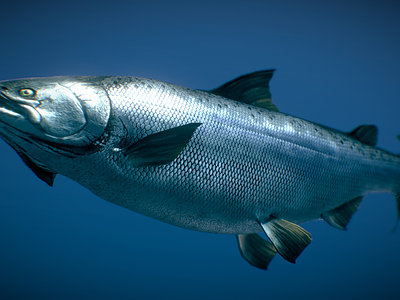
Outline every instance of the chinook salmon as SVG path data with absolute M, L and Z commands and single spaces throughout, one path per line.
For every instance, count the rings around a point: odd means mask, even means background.
M 372 125 L 362 125 L 348 132 L 343 132 L 279 112 L 271 100 L 269 85 L 274 70 L 266 70 L 241 76 L 213 90 L 195 90 L 155 80 L 135 77 L 57 77 L 24 79 L 0 82 L 0 135 L 18 154 L 27 166 L 41 179 L 52 187 L 56 174 L 62 174 L 81 184 L 103 199 L 152 218 L 184 228 L 205 232 L 236 235 L 240 253 L 247 263 L 265 270 L 276 253 L 292 263 L 311 241 L 311 235 L 297 224 L 321 218 L 334 227 L 344 230 L 365 194 L 376 192 L 387 192 L 395 195 L 398 212 L 400 208 L 400 157 L 376 147 L 378 129 Z M 270 241 L 263 239 L 258 232 L 264 232 Z

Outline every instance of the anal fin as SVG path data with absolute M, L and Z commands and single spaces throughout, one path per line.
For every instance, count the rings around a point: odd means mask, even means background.
M 309 233 L 301 227 L 295 224 L 279 218 L 275 218 L 265 223 L 261 223 L 262 228 L 277 250 L 278 253 L 286 260 L 290 262 L 295 263 L 296 258 L 300 255 L 303 250 L 308 246 L 312 239 L 310 233 Z
M 359 196 L 350 201 L 345 203 L 340 206 L 322 214 L 321 217 L 324 220 L 330 225 L 338 229 L 346 230 L 346 227 L 350 220 L 353 214 L 357 211 L 358 207 L 362 200 L 364 196 Z
M 269 242 L 260 237 L 259 235 L 254 233 L 255 234 L 240 234 L 236 235 L 237 244 L 241 255 L 249 264 L 258 268 L 266 270 L 269 264 L 274 257 L 277 251 L 273 245 Z

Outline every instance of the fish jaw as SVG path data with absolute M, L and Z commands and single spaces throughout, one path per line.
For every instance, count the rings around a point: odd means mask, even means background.
M 36 135 L 41 135 L 41 131 L 37 126 L 41 121 L 41 117 L 39 113 L 33 108 L 41 103 L 37 101 L 24 101 L 12 96 L 8 88 L 2 86 L 0 92 L 0 126 L 3 127 L 5 126 L 10 127 L 22 132 L 30 133 Z
M 10 127 L 26 135 L 39 139 L 69 146 L 86 146 L 101 136 L 104 131 L 109 119 L 111 108 L 110 102 L 105 91 L 99 84 L 99 78 L 95 77 L 52 77 L 48 78 L 37 78 L 16 80 L 0 82 L 0 127 Z

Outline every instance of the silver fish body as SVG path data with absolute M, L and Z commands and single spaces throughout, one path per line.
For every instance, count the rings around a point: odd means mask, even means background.
M 350 133 L 342 132 L 282 113 L 222 97 L 211 91 L 194 90 L 156 80 L 133 77 L 58 77 L 54 78 L 3 82 L 3 107 L 0 111 L 0 136 L 10 144 L 36 174 L 51 183 L 56 174 L 62 174 L 81 184 L 103 199 L 150 217 L 184 228 L 206 232 L 237 235 L 239 248 L 243 257 L 254 266 L 265 268 L 268 263 L 260 264 L 245 252 L 264 242 L 253 234 L 264 230 L 274 245 L 271 249 L 293 262 L 311 239 L 297 224 L 323 217 L 331 225 L 343 229 L 364 195 L 373 192 L 387 192 L 395 194 L 400 193 L 400 157 L 375 147 L 370 137 L 375 127 L 363 126 Z M 180 138 L 182 145 L 174 159 L 163 158 Z M 305 244 L 292 255 L 286 253 L 286 243 L 301 244 Z M 341 223 L 336 218 L 348 214 Z M 24 100 L 24 93 L 33 94 L 29 96 Z M 233 90 L 231 86 L 223 95 Z M 57 114 L 65 106 L 65 112 Z M 62 94 L 62 102 L 57 102 Z

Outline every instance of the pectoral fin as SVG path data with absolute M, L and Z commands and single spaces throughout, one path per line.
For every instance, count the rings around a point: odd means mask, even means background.
M 50 186 L 52 187 L 54 183 L 54 180 L 57 174 L 54 173 L 46 170 L 35 163 L 26 155 L 21 151 L 13 147 L 16 151 L 17 153 L 26 165 L 27 166 L 31 169 L 38 178 L 42 180 Z
M 342 205 L 336 208 L 322 214 L 321 217 L 324 220 L 330 225 L 338 229 L 346 230 L 346 227 L 350 220 L 353 214 L 357 211 L 358 207 L 364 197 L 361 196 L 357 197 L 350 201 L 345 203 Z
M 278 111 L 277 107 L 272 103 L 271 94 L 269 88 L 269 82 L 271 79 L 275 70 L 271 69 L 272 70 L 267 70 L 250 73 L 234 79 L 215 89 L 208 91 L 214 94 L 237 101 L 256 106 L 268 109 L 274 111 Z
M 189 124 L 177 127 L 150 135 L 138 141 L 125 150 L 125 154 L 128 159 L 130 164 L 135 167 L 153 166 L 169 164 L 178 156 L 185 147 L 191 138 L 194 132 L 202 123 L 191 123 Z
M 286 260 L 290 262 L 295 263 L 296 259 L 312 240 L 311 235 L 305 230 L 299 226 L 293 223 L 291 223 L 282 219 L 275 218 L 265 223 L 261 223 L 262 228 L 277 250 L 280 255 Z
M 269 264 L 274 257 L 277 251 L 273 245 L 269 242 L 263 239 L 257 234 L 240 234 L 236 235 L 237 244 L 241 255 L 249 264 L 258 268 L 266 270 Z

